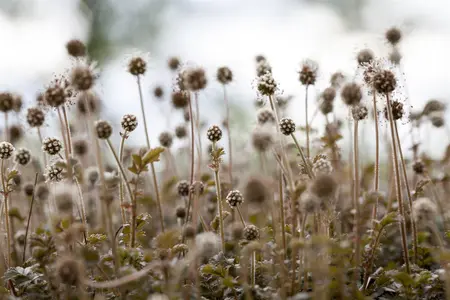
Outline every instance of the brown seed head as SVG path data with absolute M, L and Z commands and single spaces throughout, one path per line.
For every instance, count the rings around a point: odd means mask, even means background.
M 45 92 L 44 95 L 45 103 L 50 106 L 53 107 L 58 107 L 62 105 L 67 101 L 68 97 L 68 95 L 65 87 L 60 84 L 56 82 L 55 83 L 48 87 Z
M 57 262 L 56 269 L 56 273 L 61 282 L 68 285 L 78 286 L 80 283 L 83 276 L 83 267 L 81 263 L 77 260 L 71 257 L 65 257 L 67 258 L 62 258 Z
M 354 120 L 356 121 L 360 121 L 366 119 L 368 115 L 368 110 L 366 106 L 359 104 L 352 107 L 352 115 Z
M 190 95 L 188 92 L 184 91 L 177 91 L 172 93 L 172 104 L 174 108 L 179 109 L 184 109 L 188 104 L 190 100 Z
M 391 63 L 395 65 L 399 65 L 401 61 L 402 57 L 402 56 L 398 49 L 396 48 L 393 48 L 389 54 L 389 59 Z
M 359 51 L 357 55 L 357 60 L 358 64 L 362 66 L 370 64 L 373 60 L 374 56 L 373 52 L 369 49 L 364 49 L 360 51 Z
M 341 87 L 345 81 L 345 76 L 340 72 L 337 72 L 333 73 L 330 79 L 330 83 L 333 88 L 337 89 Z
M 395 27 L 392 27 L 386 31 L 385 36 L 386 40 L 392 45 L 397 45 L 400 41 L 402 37 L 402 33 L 399 28 Z
M 272 146 L 273 142 L 273 137 L 271 133 L 269 131 L 263 130 L 257 128 L 253 131 L 252 136 L 252 144 L 255 149 L 260 152 L 264 152 L 266 151 Z
M 404 110 L 403 105 L 402 103 L 396 100 L 395 100 L 391 102 L 391 106 L 392 114 L 394 120 L 397 120 L 402 118 L 404 114 Z M 386 119 L 388 119 L 388 116 L 387 105 L 384 109 L 384 114 Z
M 421 161 L 420 160 L 415 162 L 414 162 L 412 166 L 413 170 L 416 174 L 423 174 L 425 171 L 425 164 Z
M 13 97 L 13 110 L 16 112 L 20 112 L 22 108 L 23 104 L 22 97 L 20 95 L 16 94 L 14 94 Z
M 78 112 L 82 115 L 86 115 L 88 112 L 86 105 L 86 101 L 88 104 L 89 112 L 95 115 L 98 111 L 100 106 L 100 99 L 96 92 L 90 91 L 86 91 L 82 93 L 81 92 L 78 96 L 77 103 L 77 108 Z
M 173 138 L 171 133 L 169 132 L 162 132 L 159 136 L 159 141 L 162 147 L 170 148 L 172 146 L 173 142 Z
M 261 204 L 265 202 L 271 198 L 269 187 L 269 183 L 264 178 L 260 177 L 251 177 L 247 182 L 244 189 L 244 195 L 248 203 Z
M 394 73 L 388 70 L 382 70 L 375 73 L 372 78 L 372 84 L 374 88 L 378 93 L 383 94 L 388 94 L 395 90 L 397 83 Z
M 170 70 L 175 71 L 179 68 L 180 64 L 180 60 L 176 57 L 171 57 L 171 59 L 170 57 L 168 61 L 168 65 L 170 69 Z
M 346 105 L 355 105 L 359 104 L 362 98 L 362 93 L 361 88 L 358 84 L 354 83 L 346 83 L 342 89 L 341 93 L 341 97 L 343 101 Z
M 85 44 L 81 41 L 77 39 L 74 39 L 67 42 L 66 47 L 68 54 L 73 57 L 82 57 L 86 55 L 86 48 Z
M 201 90 L 205 88 L 207 83 L 207 80 L 205 72 L 203 68 L 192 68 L 187 70 L 185 71 L 187 72 L 183 72 L 183 81 L 188 89 L 195 92 Z
M 331 87 L 328 87 L 323 91 L 321 96 L 323 100 L 324 101 L 329 102 L 333 102 L 336 96 L 336 92 L 335 88 Z
M 14 96 L 12 93 L 4 92 L 0 92 L 0 111 L 5 113 L 10 111 L 13 109 L 14 103 Z
M 303 85 L 314 85 L 316 81 L 318 68 L 317 63 L 311 60 L 308 60 L 303 63 L 300 71 L 299 72 L 299 80 L 302 84 Z
M 154 88 L 154 96 L 159 99 L 161 100 L 164 94 L 164 91 L 162 87 L 160 86 L 158 86 Z
M 310 188 L 311 193 L 315 195 L 320 198 L 328 198 L 333 196 L 337 188 L 337 183 L 333 176 L 325 174 L 321 174 L 315 178 Z
M 27 109 L 27 118 L 26 116 L 27 121 L 31 128 L 32 127 L 38 127 L 42 126 L 45 120 L 45 115 L 43 111 L 40 108 L 34 107 Z
M 101 121 L 97 121 L 95 125 L 97 136 L 100 139 L 107 139 L 111 136 L 112 132 L 112 127 L 108 121 L 100 120 Z
M 88 66 L 80 66 L 82 65 L 74 67 L 71 73 L 71 84 L 76 90 L 81 91 L 86 91 L 92 88 L 93 85 L 95 80 L 95 76 L 91 70 Z
M 23 130 L 21 126 L 16 124 L 9 127 L 9 136 L 11 143 L 15 144 L 17 142 L 23 138 L 24 134 Z
M 187 130 L 185 126 L 183 125 L 178 125 L 175 129 L 175 136 L 180 139 L 185 138 L 187 135 Z
M 83 156 L 88 152 L 89 148 L 88 143 L 86 140 L 87 139 L 77 139 L 73 141 L 73 148 L 75 155 L 82 157 Z
M 141 57 L 134 57 L 129 61 L 128 68 L 129 73 L 135 76 L 144 75 L 146 71 L 147 64 L 145 60 Z
M 446 107 L 446 104 L 440 101 L 441 100 L 432 99 L 428 101 L 423 109 L 422 114 L 427 116 L 428 115 L 434 112 L 440 112 L 445 111 Z
M 220 67 L 217 71 L 217 79 L 220 83 L 225 85 L 226 84 L 230 83 L 232 81 L 233 77 L 232 71 L 227 67 Z

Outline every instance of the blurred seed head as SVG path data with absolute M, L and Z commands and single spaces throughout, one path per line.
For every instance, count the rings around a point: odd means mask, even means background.
M 311 60 L 307 60 L 302 63 L 301 69 L 299 72 L 299 81 L 300 81 L 302 85 L 314 85 L 316 81 L 317 77 L 318 66 L 317 62 Z
M 188 92 L 184 91 L 175 91 L 174 93 L 173 91 L 171 98 L 173 107 L 177 109 L 182 109 L 186 108 L 189 103 L 190 99 L 190 95 Z
M 393 48 L 389 54 L 389 60 L 392 64 L 397 65 L 399 65 L 401 62 L 402 56 L 398 49 L 396 48 Z
M 217 79 L 220 83 L 225 85 L 231 82 L 233 78 L 233 75 L 231 70 L 227 67 L 219 67 L 217 71 Z
M 101 120 L 96 122 L 95 127 L 98 139 L 108 139 L 112 134 L 112 127 L 108 121 Z
M 215 255 L 219 253 L 221 243 L 219 238 L 215 233 L 211 232 L 205 232 L 198 234 L 195 239 L 195 242 L 197 250 L 197 255 L 202 258 L 202 259 L 207 260 Z
M 35 196 L 38 201 L 43 202 L 47 200 L 49 196 L 50 192 L 48 186 L 43 182 L 41 183 L 39 183 L 36 187 Z
M 273 134 L 269 131 L 262 128 L 257 127 L 252 133 L 252 144 L 255 149 L 256 150 L 260 152 L 264 152 L 268 150 L 273 144 Z
M 24 133 L 22 127 L 19 125 L 11 125 L 8 130 L 9 132 L 9 136 L 10 142 L 14 144 L 21 140 L 24 135 Z
M 385 36 L 386 40 L 392 45 L 394 46 L 398 44 L 400 41 L 402 37 L 402 33 L 399 28 L 395 27 L 392 27 L 386 31 Z
M 321 174 L 317 176 L 316 177 L 310 187 L 310 192 L 316 196 L 320 198 L 327 198 L 331 197 L 335 194 L 337 187 L 337 183 L 333 176 L 326 174 Z
M 132 57 L 129 62 L 128 65 L 128 72 L 133 75 L 135 76 L 144 75 L 146 71 L 147 67 L 147 62 L 141 57 Z
M 426 104 L 423 109 L 422 114 L 426 116 L 434 112 L 441 112 L 446 110 L 446 104 L 439 100 L 434 99 L 430 99 Z
M 191 91 L 196 92 L 205 88 L 207 83 L 207 80 L 206 75 L 204 69 L 200 68 L 190 68 L 183 72 L 183 81 L 185 84 L 187 89 Z
M 299 203 L 300 209 L 303 212 L 305 212 L 309 214 L 314 213 L 319 209 L 320 203 L 320 199 L 316 195 L 309 192 L 305 192 L 301 194 L 301 195 Z
M 86 54 L 86 48 L 85 44 L 81 41 L 77 39 L 73 39 L 66 43 L 66 49 L 69 55 L 76 58 L 80 57 L 84 57 Z
M 136 116 L 131 114 L 127 114 L 123 116 L 121 121 L 121 125 L 124 131 L 131 132 L 135 130 L 138 124 Z
M 363 66 L 372 63 L 374 56 L 373 52 L 369 49 L 364 49 L 360 51 L 359 51 L 357 55 L 357 61 L 359 65 Z
M 180 197 L 187 197 L 189 194 L 190 187 L 189 182 L 185 180 L 182 180 L 177 183 L 177 192 Z
M 421 225 L 425 224 L 429 222 L 435 222 L 435 218 L 437 214 L 437 207 L 436 205 L 431 199 L 423 197 L 423 198 L 416 199 L 413 203 L 412 207 L 415 220 L 416 220 L 417 224 Z
M 250 225 L 246 225 L 243 230 L 243 236 L 245 240 L 249 241 L 253 241 L 259 239 L 260 235 L 259 228 L 252 224 L 248 224 Z
M 19 164 L 24 166 L 28 164 L 31 160 L 31 152 L 27 149 L 23 148 L 19 148 L 16 152 L 15 157 L 15 161 Z
M 258 123 L 261 125 L 263 125 L 267 123 L 275 123 L 275 117 L 273 112 L 271 109 L 263 108 L 258 111 L 257 116 Z
M 170 57 L 172 58 L 169 58 L 168 62 L 168 66 L 170 70 L 175 71 L 179 68 L 180 64 L 180 62 L 179 58 L 175 57 Z
M 78 112 L 82 115 L 86 115 L 89 113 L 95 114 L 98 113 L 100 106 L 100 99 L 98 95 L 98 94 L 91 90 L 88 90 L 78 94 L 78 98 L 76 103 Z M 87 101 L 87 106 L 86 104 Z
M 336 72 L 332 74 L 330 80 L 331 87 L 336 88 L 334 89 L 339 89 L 344 83 L 346 78 L 345 77 L 341 72 Z
M 75 200 L 77 196 L 76 188 L 72 185 L 63 183 L 65 184 L 61 184 L 55 185 L 54 192 L 54 196 L 55 202 L 59 212 L 71 215 L 73 211 L 75 204 Z
M 162 87 L 160 86 L 156 86 L 158 87 L 155 87 L 153 91 L 154 95 L 156 98 L 161 100 L 162 99 L 164 95 L 164 91 Z
M 374 88 L 378 93 L 383 94 L 388 94 L 394 91 L 397 85 L 397 81 L 395 77 L 394 73 L 388 70 L 380 70 L 373 75 L 372 82 Z
M 325 100 L 320 103 L 319 108 L 320 112 L 324 115 L 326 115 L 332 112 L 334 108 L 334 106 L 333 101 L 325 101 Z
M 357 121 L 361 121 L 367 118 L 368 114 L 368 110 L 366 106 L 359 104 L 352 107 L 352 115 L 354 120 Z
M 438 111 L 428 114 L 429 119 L 431 123 L 434 127 L 438 128 L 442 127 L 445 123 L 444 115 L 442 111 Z
M 203 182 L 199 181 L 194 181 L 190 187 L 189 189 L 190 193 L 194 195 L 198 193 L 199 195 L 203 194 L 204 190 L 205 187 Z
M 275 93 L 278 89 L 278 85 L 277 83 L 270 72 L 266 72 L 258 77 L 257 80 L 257 89 L 260 94 L 264 96 L 271 96 L 275 94 Z
M 322 93 L 321 96 L 323 100 L 323 101 L 328 102 L 333 102 L 336 96 L 336 92 L 335 88 L 331 87 L 327 87 Z
M 258 77 L 262 76 L 267 73 L 271 73 L 272 72 L 272 68 L 268 62 L 266 61 L 268 60 L 262 59 L 264 60 L 257 61 L 256 70 L 257 75 Z
M 348 83 L 343 86 L 341 93 L 341 97 L 343 101 L 345 104 L 350 106 L 359 104 L 362 98 L 362 91 L 360 86 L 356 83 Z
M 403 103 L 400 102 L 396 100 L 392 101 L 391 100 L 391 105 L 392 115 L 394 120 L 398 120 L 402 118 L 404 114 L 404 112 Z M 387 105 L 384 109 L 384 114 L 386 119 L 390 119 L 388 117 L 388 114 Z
M 182 219 L 184 219 L 186 216 L 186 210 L 184 206 L 178 206 L 176 209 L 176 217 Z
M 73 145 L 73 150 L 75 154 L 76 155 L 81 157 L 87 154 L 89 147 L 88 142 L 84 139 L 76 139 L 72 141 Z
M 100 175 L 99 171 L 97 167 L 89 167 L 86 171 L 86 177 L 88 182 L 90 186 L 95 186 L 97 183 L 99 179 Z
M 34 192 L 34 183 L 30 182 L 24 184 L 23 189 L 25 196 L 30 197 L 32 197 Z
M 159 141 L 162 147 L 170 148 L 172 146 L 173 142 L 173 137 L 171 133 L 169 132 L 162 132 L 159 136 Z
M 16 112 L 20 112 L 23 106 L 23 101 L 21 96 L 17 94 L 13 94 L 13 110 Z
M 175 136 L 180 139 L 182 139 L 186 137 L 187 135 L 187 130 L 185 126 L 183 125 L 178 125 L 175 129 Z
M 183 229 L 183 236 L 187 239 L 193 239 L 195 237 L 196 231 L 193 225 L 189 223 L 185 225 Z
M 79 64 L 72 69 L 70 76 L 70 82 L 71 84 L 76 90 L 81 91 L 87 91 L 91 89 L 93 87 L 96 76 L 93 72 L 93 69 L 90 68 L 90 66 L 83 64 Z
M 231 234 L 232 238 L 234 241 L 238 241 L 238 240 L 242 239 L 243 235 L 243 228 L 242 224 L 235 222 L 237 223 L 232 224 L 231 229 Z
M 324 158 L 321 157 L 313 162 L 312 170 L 313 172 L 316 176 L 323 175 L 328 175 L 332 173 L 333 172 L 333 168 L 331 162 L 326 157 Z
M 0 92 L 0 111 L 4 113 L 8 112 L 12 110 L 14 105 L 14 96 L 12 93 L 6 92 Z
M 413 170 L 416 174 L 422 174 L 424 173 L 426 169 L 425 165 L 422 161 L 418 160 L 419 161 L 415 161 L 412 166 Z
M 61 282 L 68 285 L 73 286 L 78 286 L 81 282 L 81 280 L 84 275 L 83 267 L 81 262 L 72 257 L 64 257 L 58 259 L 56 266 L 56 274 Z
M 254 176 L 249 178 L 245 185 L 244 190 L 244 194 L 247 202 L 259 205 L 265 202 L 270 199 L 271 195 L 269 188 L 270 182 L 264 178 L 258 176 Z
M 27 114 L 26 118 L 28 123 L 30 126 L 31 127 L 38 127 L 42 126 L 45 120 L 45 115 L 43 111 L 40 108 L 34 107 L 27 109 Z

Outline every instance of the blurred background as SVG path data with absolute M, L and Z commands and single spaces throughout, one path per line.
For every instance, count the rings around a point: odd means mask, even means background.
M 311 93 L 312 100 L 329 85 L 330 74 L 340 70 L 350 79 L 354 76 L 357 64 L 355 58 L 358 51 L 365 48 L 371 48 L 377 56 L 386 57 L 390 50 L 384 39 L 384 33 L 390 26 L 399 26 L 405 35 L 399 47 L 403 57 L 401 66 L 404 80 L 397 96 L 419 111 L 432 97 L 446 102 L 450 97 L 450 79 L 447 72 L 450 62 L 450 2 L 438 0 L 177 0 L 0 0 L 0 89 L 13 91 L 22 95 L 27 108 L 36 102 L 36 95 L 51 80 L 52 76 L 67 69 L 71 63 L 65 48 L 66 42 L 74 38 L 84 41 L 88 46 L 90 56 L 99 63 L 101 74 L 97 88 L 103 102 L 105 118 L 118 125 L 123 114 L 128 113 L 140 114 L 136 81 L 126 70 L 126 58 L 137 51 L 149 53 L 149 69 L 144 80 L 144 95 L 149 116 L 151 138 L 156 139 L 160 132 L 168 127 L 172 129 L 182 121 L 182 116 L 170 112 L 170 95 L 175 81 L 166 64 L 169 56 L 178 56 L 184 64 L 205 67 L 209 81 L 206 90 L 200 94 L 200 110 L 206 124 L 221 124 L 225 112 L 221 87 L 215 78 L 217 68 L 226 65 L 234 72 L 234 80 L 228 89 L 232 112 L 231 130 L 235 143 L 245 146 L 248 141 L 248 135 L 255 123 L 254 103 L 257 96 L 254 86 L 255 74 L 255 55 L 264 54 L 272 66 L 275 79 L 279 82 L 282 94 L 294 96 L 287 113 L 301 125 L 304 121 L 304 89 L 299 82 L 297 72 L 303 59 L 313 59 L 319 63 L 319 79 Z M 450 141 L 446 125 L 430 134 L 422 133 L 427 143 L 424 147 L 436 156 L 442 154 Z M 372 127 L 367 121 L 363 140 L 370 155 Z M 154 99 L 153 88 L 161 85 L 166 93 L 163 100 Z M 143 134 L 132 134 L 133 143 L 144 144 Z M 339 99 L 338 113 L 346 119 L 346 111 Z M 318 115 L 316 121 L 321 124 L 323 117 Z M 403 132 L 409 131 L 409 126 L 403 126 Z M 315 111 L 312 105 L 310 115 Z M 25 118 L 19 115 L 18 120 Z

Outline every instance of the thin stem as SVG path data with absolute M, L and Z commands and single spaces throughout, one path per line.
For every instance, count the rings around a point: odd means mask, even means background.
M 32 215 L 32 211 L 34 203 L 35 198 L 35 194 L 34 192 L 36 188 L 38 176 L 38 173 L 36 173 L 35 178 L 33 190 L 33 192 L 31 200 L 30 208 L 28 216 L 27 224 L 25 233 L 24 246 L 23 253 L 22 262 L 25 262 L 26 252 L 27 245 L 27 241 L 30 224 L 31 217 Z
M 357 291 L 357 282 L 359 281 L 360 275 L 359 269 L 360 265 L 360 251 L 361 253 L 360 246 L 361 243 L 360 238 L 361 234 L 360 221 L 361 223 L 360 216 L 359 193 L 359 164 L 358 141 L 358 126 L 359 122 L 356 120 L 354 120 L 353 149 L 354 147 L 353 155 L 354 161 L 353 165 L 354 169 L 353 189 L 354 193 L 353 195 L 354 200 L 355 214 L 355 251 L 354 272 L 353 286 L 355 294 Z
M 286 258 L 287 252 L 286 240 L 286 236 L 285 229 L 286 231 L 285 219 L 284 204 L 283 185 L 283 174 L 281 169 L 280 168 L 279 177 L 279 191 L 280 215 L 281 223 L 282 243 L 284 252 L 282 257 Z
M 7 249 L 8 253 L 7 260 L 7 267 L 11 267 L 11 238 L 10 227 L 9 218 L 8 197 L 8 193 L 6 184 L 5 180 L 4 167 L 4 159 L 2 159 L 1 162 L 1 176 L 3 192 L 4 202 L 4 206 L 5 224 L 6 228 L 7 244 Z
M 226 91 L 226 87 L 224 84 L 223 86 L 224 100 L 226 108 L 226 127 L 228 134 L 228 149 L 229 155 L 228 170 L 229 180 L 231 185 L 233 184 L 232 171 L 232 145 L 230 127 L 230 109 L 227 95 Z
M 299 152 L 306 169 L 309 177 L 311 179 L 315 178 L 310 168 L 309 164 L 308 164 L 305 156 L 302 150 L 300 145 L 299 145 L 298 141 L 293 133 L 292 132 L 291 137 L 292 137 L 297 148 Z
M 8 122 L 8 112 L 5 112 L 4 115 L 4 140 L 8 142 L 9 140 Z
M 251 282 L 253 288 L 255 286 L 256 278 L 256 252 L 254 251 L 252 252 L 251 263 Z
M 195 117 L 196 121 L 196 126 L 198 141 L 198 152 L 197 169 L 197 173 L 196 175 L 197 181 L 200 177 L 202 161 L 202 152 L 203 152 L 201 140 L 200 123 L 200 113 L 199 106 L 198 93 L 195 93 L 195 103 L 196 113 Z
M 120 207 L 122 220 L 122 224 L 126 224 L 126 217 L 124 205 L 124 193 L 123 178 L 121 173 L 120 176 L 120 182 L 119 187 Z M 123 153 L 125 141 L 127 137 L 128 132 L 125 130 L 122 135 L 119 151 L 119 163 L 122 164 L 123 162 Z
M 164 220 L 162 210 L 161 198 L 160 195 L 158 185 L 155 168 L 153 162 L 151 162 L 151 169 L 153 180 L 153 184 L 155 191 L 158 208 L 160 216 L 160 222 L 163 233 L 165 231 L 164 226 Z M 141 111 L 144 125 L 146 139 L 147 149 L 148 151 L 151 148 L 147 124 L 143 98 L 140 76 L 137 76 L 137 82 L 139 94 Z
M 412 208 L 412 197 L 408 179 L 405 161 L 403 155 L 399 137 L 398 129 L 396 120 L 395 122 L 394 120 L 396 138 L 399 146 L 399 151 L 401 162 L 402 169 L 403 173 L 403 177 L 407 192 L 409 208 L 411 223 L 413 239 L 413 252 L 414 258 L 413 262 L 416 263 L 418 258 L 417 255 L 417 243 L 418 245 L 417 229 L 416 222 L 414 216 L 414 212 Z
M 223 216 L 223 212 L 221 186 L 220 180 L 219 169 L 217 168 L 214 172 L 214 177 L 216 185 L 216 194 L 218 203 L 219 211 L 220 234 L 222 246 L 222 250 L 225 255 L 225 242 L 224 229 Z M 213 151 L 215 151 L 216 147 L 215 141 L 214 143 L 213 141 L 212 148 L 213 146 Z
M 68 148 L 70 154 L 72 154 L 72 147 L 71 132 L 67 116 L 66 110 L 64 105 L 63 104 L 62 109 L 65 124 L 66 132 L 67 136 Z
M 136 200 L 131 189 L 129 181 L 121 163 L 117 154 L 110 140 L 111 139 L 106 139 L 107 143 L 114 157 L 119 168 L 121 174 L 125 182 L 130 198 L 132 202 L 133 218 L 134 219 L 131 225 L 131 231 L 134 232 L 135 223 L 136 207 Z M 131 246 L 132 247 L 134 247 L 134 239 L 135 237 L 132 233 Z
M 408 249 L 406 235 L 406 230 L 404 210 L 401 187 L 399 169 L 398 164 L 399 164 L 398 160 L 397 145 L 395 135 L 395 129 L 390 98 L 389 99 L 389 94 L 386 94 L 386 98 L 388 114 L 389 121 L 390 125 L 392 146 L 393 156 L 393 162 L 394 172 L 396 183 L 396 188 L 398 205 L 398 209 L 400 220 L 400 228 L 402 239 L 403 254 L 407 273 L 410 273 L 410 269 Z
M 40 127 L 37 127 L 37 132 L 39 140 L 39 143 L 42 144 L 43 139 L 41 133 Z M 42 151 L 43 155 L 43 161 L 44 165 L 43 168 L 44 170 L 47 165 L 47 159 L 45 151 Z
M 85 243 L 87 242 L 86 240 L 86 236 L 88 228 L 87 221 L 86 213 L 83 196 L 82 190 L 78 180 L 76 176 L 74 176 L 74 180 L 77 187 L 79 198 L 80 203 L 81 211 L 82 222 L 85 228 L 86 232 L 84 233 L 85 239 Z
M 376 149 L 375 159 L 374 178 L 374 188 L 375 192 L 378 192 L 379 188 L 379 132 L 378 115 L 376 99 L 376 92 L 377 91 L 373 90 L 373 96 L 374 118 L 375 127 Z M 377 218 L 378 200 L 378 196 L 375 204 L 374 204 L 372 216 L 372 221 L 373 221 Z
M 243 217 L 240 209 L 239 206 L 236 206 L 236 210 L 238 211 L 238 214 L 242 223 L 245 229 L 246 225 L 246 224 Z
M 190 184 L 192 187 L 192 185 L 194 181 L 194 173 L 195 155 L 194 151 L 195 145 L 194 128 L 193 111 L 192 106 L 192 102 L 189 97 L 189 102 L 188 100 L 189 105 L 190 125 L 190 133 L 191 143 L 190 152 L 191 156 L 190 167 Z M 187 210 L 186 223 L 189 221 L 191 203 L 192 201 L 192 193 L 189 193 L 189 197 Z
M 306 140 L 307 148 L 306 146 L 307 154 L 306 152 L 308 159 L 310 156 L 310 143 L 309 130 L 308 111 L 308 89 L 309 85 L 306 85 L 305 90 L 305 113 L 306 131 Z
M 58 106 L 57 110 L 60 123 L 61 134 L 63 138 L 64 145 L 64 149 L 67 166 L 68 172 L 68 176 L 72 181 L 72 170 L 70 158 L 69 147 L 66 135 L 64 131 L 65 126 L 64 123 L 60 108 Z

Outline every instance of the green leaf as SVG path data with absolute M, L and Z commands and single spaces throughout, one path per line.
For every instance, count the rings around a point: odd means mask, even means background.
M 142 159 L 140 155 L 134 154 L 133 153 L 132 157 L 134 164 L 138 165 L 138 166 L 142 164 Z
M 405 287 L 409 286 L 414 283 L 414 281 L 410 275 L 404 272 L 399 272 L 393 276 L 394 280 L 400 283 Z
M 157 148 L 150 149 L 144 156 L 142 160 L 144 165 L 148 165 L 147 164 L 159 161 L 160 157 L 160 154 L 166 150 L 162 147 L 155 147 Z
M 397 212 L 391 212 L 384 216 L 382 220 L 380 221 L 380 225 L 381 227 L 385 227 L 385 226 L 389 225 L 398 221 L 397 216 Z
M 214 269 L 212 265 L 210 264 L 208 264 L 203 266 L 201 272 L 204 274 L 209 274 L 213 275 L 214 273 Z

